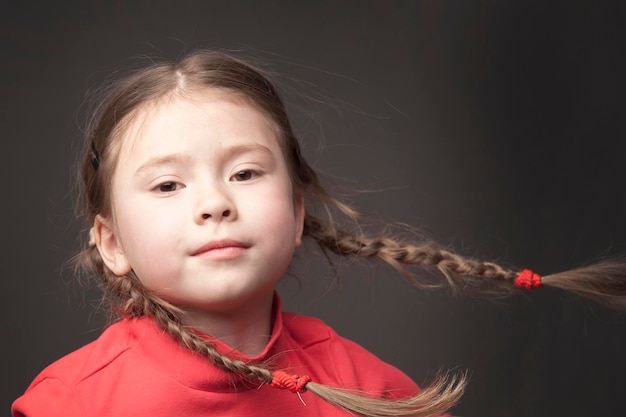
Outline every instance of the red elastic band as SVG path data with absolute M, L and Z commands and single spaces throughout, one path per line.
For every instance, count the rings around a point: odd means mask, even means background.
M 529 290 L 535 288 L 541 287 L 542 283 L 541 282 L 541 276 L 528 269 L 523 269 L 519 274 L 514 281 L 515 286 L 519 288 L 524 288 Z
M 287 389 L 294 393 L 302 393 L 306 391 L 305 385 L 312 380 L 309 376 L 292 375 L 282 371 L 275 371 L 273 374 L 273 378 L 270 385 L 275 388 Z

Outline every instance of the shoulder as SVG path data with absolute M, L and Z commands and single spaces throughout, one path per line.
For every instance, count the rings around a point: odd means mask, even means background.
M 384 361 L 357 343 L 338 335 L 334 330 L 321 320 L 311 317 L 288 313 L 283 313 L 284 326 L 296 343 L 324 370 L 322 374 L 326 381 L 319 382 L 331 384 L 340 384 L 343 388 L 363 390 L 372 394 L 395 398 L 415 395 L 420 390 L 414 381 L 396 367 Z
M 35 379 L 31 385 L 31 387 L 48 378 L 52 378 L 62 380 L 71 385 L 90 377 L 104 368 L 127 350 L 129 349 L 130 343 L 128 329 L 130 325 L 129 321 L 121 321 L 110 326 L 94 341 L 74 351 L 54 362 L 42 371 Z
M 82 415 L 81 406 L 76 394 L 76 386 L 100 373 L 129 349 L 130 345 L 127 330 L 128 322 L 122 321 L 110 326 L 94 341 L 57 360 L 43 370 L 33 381 L 22 396 L 15 401 L 12 408 L 14 416 L 31 415 L 45 415 L 49 416 L 62 415 Z

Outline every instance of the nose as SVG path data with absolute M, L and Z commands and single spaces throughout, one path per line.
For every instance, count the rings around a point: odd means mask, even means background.
M 224 187 L 212 186 L 204 189 L 198 197 L 198 200 L 194 216 L 195 221 L 199 224 L 210 220 L 217 221 L 228 220 L 233 221 L 236 217 L 236 213 L 235 206 L 228 192 Z

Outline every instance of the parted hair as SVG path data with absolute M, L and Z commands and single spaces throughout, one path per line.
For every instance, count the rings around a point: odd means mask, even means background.
M 154 62 L 108 84 L 96 94 L 97 104 L 88 123 L 79 168 L 79 212 L 89 228 L 97 215 L 107 216 L 111 213 L 110 180 L 115 169 L 123 131 L 143 107 L 171 94 L 194 93 L 208 88 L 222 90 L 246 101 L 257 108 L 278 127 L 280 144 L 294 189 L 305 196 L 306 211 L 303 235 L 317 243 L 323 250 L 344 257 L 383 261 L 396 269 L 414 285 L 420 287 L 433 286 L 433 281 L 423 282 L 409 267 L 415 265 L 439 271 L 441 279 L 435 285 L 463 289 L 468 288 L 503 295 L 511 293 L 515 288 L 513 283 L 520 272 L 496 264 L 460 256 L 431 241 L 425 240 L 403 240 L 383 233 L 370 236 L 360 232 L 350 232 L 338 226 L 337 215 L 358 222 L 358 212 L 326 191 L 314 170 L 303 157 L 282 100 L 267 72 L 227 53 L 201 50 L 192 53 L 175 62 L 164 61 Z M 201 355 L 218 367 L 260 382 L 271 383 L 276 370 L 230 358 L 219 353 L 212 344 L 182 324 L 183 311 L 144 287 L 132 270 L 124 276 L 117 276 L 106 267 L 96 247 L 90 241 L 75 258 L 78 266 L 87 272 L 96 275 L 116 314 L 120 317 L 148 316 L 186 348 Z M 327 401 L 359 416 L 432 416 L 444 413 L 457 403 L 462 394 L 466 381 L 464 375 L 452 376 L 444 373 L 414 397 L 402 399 L 385 399 L 328 386 L 313 381 L 306 383 L 306 389 Z M 543 284 L 574 292 L 610 306 L 622 309 L 626 308 L 626 267 L 621 260 L 608 260 L 594 265 L 542 277 Z

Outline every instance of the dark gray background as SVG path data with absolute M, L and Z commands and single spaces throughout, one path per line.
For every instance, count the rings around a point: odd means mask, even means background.
M 352 188 L 375 190 L 350 197 L 368 212 L 423 228 L 429 235 L 461 252 L 550 274 L 604 256 L 621 254 L 626 248 L 624 169 L 624 83 L 625 11 L 622 2 L 442 1 L 230 2 L 182 1 L 39 2 L 19 6 L 10 1 L 0 5 L 2 40 L 2 204 L 2 385 L 0 406 L 5 411 L 43 366 L 98 336 L 104 321 L 93 306 L 99 294 L 73 285 L 73 273 L 63 266 L 76 249 L 78 228 L 72 221 L 71 165 L 80 139 L 81 109 L 86 90 L 95 86 L 116 68 L 128 66 L 130 57 L 144 54 L 174 57 L 197 46 L 242 49 L 260 57 L 283 75 L 291 110 L 310 160 L 319 168 L 346 180 Z M 332 285 L 332 273 L 318 256 L 299 255 L 303 266 L 293 269 L 299 280 L 287 279 L 282 288 L 287 309 L 321 317 L 339 331 L 399 367 L 423 385 L 440 369 L 469 369 L 472 380 L 456 414 L 467 416 L 569 416 L 624 415 L 625 316 L 546 288 L 498 303 L 448 293 L 415 291 L 387 268 L 340 265 L 343 289 Z

